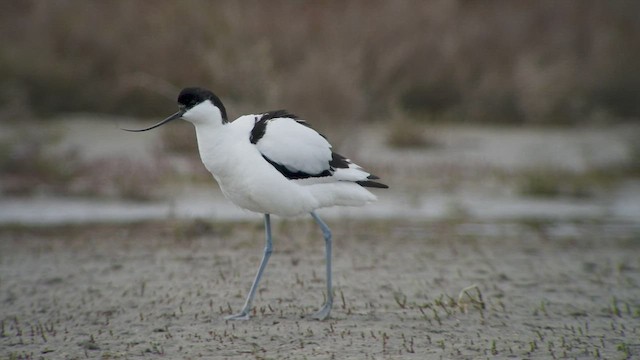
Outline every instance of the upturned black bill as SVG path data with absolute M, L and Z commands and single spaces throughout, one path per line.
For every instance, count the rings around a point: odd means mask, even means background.
M 158 123 L 150 127 L 142 129 L 121 129 L 123 130 L 131 132 L 141 132 L 151 130 L 167 123 L 176 119 L 177 119 L 181 118 L 185 111 L 181 110 L 174 114 Z

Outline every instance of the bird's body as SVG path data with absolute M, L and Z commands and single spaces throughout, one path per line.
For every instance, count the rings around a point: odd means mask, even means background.
M 177 113 L 150 128 L 130 131 L 146 131 L 178 118 L 182 118 L 192 123 L 195 127 L 201 160 L 209 172 L 214 176 L 226 198 L 241 208 L 265 214 L 266 244 L 263 259 L 242 311 L 230 319 L 248 319 L 251 305 L 256 289 L 272 250 L 270 215 L 291 216 L 309 213 L 320 226 L 325 239 L 327 268 L 327 300 L 323 308 L 313 316 L 320 320 L 328 317 L 332 304 L 331 271 L 331 234 L 329 229 L 313 210 L 320 208 L 339 205 L 360 206 L 376 200 L 375 196 L 364 187 L 386 188 L 388 186 L 374 181 L 378 178 L 339 154 L 333 152 L 330 143 L 321 135 L 295 116 L 283 110 L 242 116 L 232 122 L 227 121 L 226 110 L 219 99 L 210 91 L 199 88 L 185 88 L 178 97 L 180 109 Z
M 318 208 L 337 205 L 349 205 L 358 206 L 376 200 L 375 196 L 353 181 L 340 179 L 350 176 L 356 181 L 365 181 L 370 174 L 356 168 L 336 168 L 332 171 L 329 163 L 332 157 L 331 145 L 323 137 L 314 130 L 291 118 L 281 117 L 269 119 L 261 138 L 251 142 L 251 134 L 257 123 L 265 114 L 245 115 L 230 123 L 216 123 L 195 124 L 199 151 L 203 163 L 215 178 L 225 196 L 232 202 L 242 208 L 261 213 L 267 213 L 285 216 L 293 216 L 308 213 Z M 282 173 L 268 159 L 300 177 L 289 175 L 291 179 Z M 305 176 L 300 174 L 317 175 L 326 172 L 324 176 Z

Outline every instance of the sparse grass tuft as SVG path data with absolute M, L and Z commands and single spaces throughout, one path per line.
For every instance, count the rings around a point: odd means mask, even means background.
M 468 304 L 471 304 L 478 309 L 482 311 L 487 308 L 481 292 L 478 286 L 476 284 L 466 287 L 460 291 L 458 298 L 455 304 L 459 307 L 465 312 Z
M 617 350 L 622 353 L 623 359 L 630 359 L 632 354 L 630 348 L 628 344 L 624 342 L 620 342 L 616 347 Z
M 404 293 L 400 292 L 394 292 L 394 299 L 400 308 L 405 309 L 407 305 L 407 297 Z
M 611 314 L 617 317 L 621 317 L 621 311 L 618 305 L 618 300 L 615 296 L 613 297 L 612 297 L 610 310 Z

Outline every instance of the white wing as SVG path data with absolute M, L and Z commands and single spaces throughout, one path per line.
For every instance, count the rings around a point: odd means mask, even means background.
M 306 175 L 315 176 L 331 170 L 329 163 L 332 159 L 331 145 L 323 136 L 311 128 L 290 117 L 264 118 L 257 120 L 252 133 L 252 141 L 263 156 L 275 166 L 281 166 L 293 174 L 298 173 L 302 176 Z
M 386 185 L 372 181 L 379 178 L 367 172 L 349 159 L 332 152 L 330 144 L 324 137 L 301 121 L 285 111 L 281 110 L 254 117 L 250 140 L 267 161 L 286 177 L 292 180 L 304 180 L 310 183 L 344 181 L 355 182 L 362 186 L 387 188 Z

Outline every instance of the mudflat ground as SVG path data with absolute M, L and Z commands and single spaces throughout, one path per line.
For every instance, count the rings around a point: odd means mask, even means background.
M 227 322 L 222 317 L 241 308 L 261 255 L 263 236 L 261 219 L 257 215 L 255 221 L 206 223 L 201 221 L 155 222 L 124 225 L 84 225 L 45 227 L 6 227 L 0 230 L 0 357 L 4 359 L 108 359 L 161 358 L 178 359 L 370 359 L 403 358 L 428 359 L 526 358 L 630 359 L 640 356 L 640 225 L 627 222 L 567 221 L 479 222 L 469 221 L 329 220 L 334 232 L 334 269 L 336 304 L 330 320 L 319 322 L 304 318 L 323 303 L 324 277 L 323 240 L 312 220 L 277 220 L 274 225 L 275 250 L 256 299 L 254 318 L 245 322 Z

